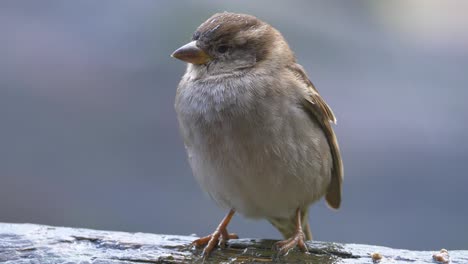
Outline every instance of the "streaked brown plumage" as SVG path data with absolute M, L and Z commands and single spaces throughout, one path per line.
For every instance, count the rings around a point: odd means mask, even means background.
M 204 190 L 221 206 L 231 210 L 213 234 L 195 241 L 197 245 L 207 244 L 204 254 L 209 254 L 218 242 L 223 243 L 236 235 L 227 233 L 226 227 L 235 211 L 252 218 L 267 218 L 288 239 L 278 243 L 279 250 L 283 253 L 297 245 L 301 250 L 306 250 L 303 239 L 312 239 L 307 219 L 308 206 L 323 197 L 332 208 L 340 208 L 343 168 L 338 143 L 330 122 L 337 122 L 333 112 L 319 94 L 302 67 L 297 63 L 293 53 L 280 33 L 268 24 L 252 16 L 225 12 L 213 15 L 194 32 L 193 41 L 174 52 L 172 56 L 190 63 L 179 85 L 175 104 L 181 131 L 194 175 Z

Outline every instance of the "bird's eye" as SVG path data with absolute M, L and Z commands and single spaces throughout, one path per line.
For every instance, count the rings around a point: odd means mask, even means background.
M 228 49 L 229 47 L 226 45 L 220 45 L 222 46 L 218 46 L 217 51 L 220 53 L 225 53 Z

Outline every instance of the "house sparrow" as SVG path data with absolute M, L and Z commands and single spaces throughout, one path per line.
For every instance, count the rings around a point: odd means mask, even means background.
M 217 244 L 224 245 L 228 239 L 237 238 L 236 234 L 229 234 L 226 228 L 234 213 L 238 212 L 249 218 L 265 218 L 281 232 L 286 240 L 276 242 L 276 248 L 283 254 L 297 246 L 304 251 L 308 251 L 304 241 L 312 238 L 307 218 L 308 207 L 324 196 L 329 206 L 336 209 L 340 207 L 343 170 L 339 147 L 330 122 L 336 122 L 334 114 L 313 85 L 302 66 L 297 63 L 293 53 L 279 31 L 254 16 L 224 12 L 213 15 L 195 31 L 191 42 L 176 50 L 171 56 L 189 63 L 187 69 L 178 86 L 175 105 L 181 132 L 194 176 L 204 190 L 222 207 L 230 210 L 213 234 L 193 241 L 196 246 L 205 246 L 203 254 L 208 256 Z

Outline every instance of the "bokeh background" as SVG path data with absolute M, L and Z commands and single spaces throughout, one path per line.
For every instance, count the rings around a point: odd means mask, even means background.
M 173 104 L 177 84 L 185 68 L 184 64 L 169 57 L 172 51 L 189 40 L 195 28 L 215 12 L 229 11 L 253 14 L 273 25 L 281 31 L 323 96 L 335 111 L 338 119 L 336 131 L 341 144 L 345 167 L 344 202 L 340 211 L 330 211 L 322 201 L 312 207 L 310 219 L 315 238 L 319 240 L 355 243 L 366 243 L 413 249 L 466 249 L 468 245 L 468 174 L 467 106 L 468 85 L 468 2 L 451 0 L 349 1 L 153 1 L 113 0 L 101 1 L 1 0 L 0 8 L 0 222 L 24 222 L 138 232 L 203 235 L 212 231 L 225 213 L 203 193 L 192 177 L 178 130 Z M 245 237 L 280 238 L 279 233 L 265 221 L 253 221 L 236 216 L 229 229 Z

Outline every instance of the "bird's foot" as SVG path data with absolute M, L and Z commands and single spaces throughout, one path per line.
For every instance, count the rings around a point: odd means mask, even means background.
M 236 239 L 239 237 L 233 233 L 229 234 L 227 230 L 227 226 L 235 213 L 234 209 L 231 209 L 218 226 L 216 230 L 212 234 L 198 239 L 192 242 L 192 244 L 198 247 L 205 246 L 202 254 L 205 259 L 213 250 L 218 244 L 221 247 L 225 247 L 226 243 L 229 239 Z
M 305 235 L 302 230 L 297 230 L 293 236 L 288 239 L 280 241 L 275 243 L 273 247 L 274 249 L 278 250 L 278 251 L 280 255 L 284 255 L 288 253 L 289 251 L 297 246 L 301 251 L 305 253 L 308 252 L 307 246 L 306 245 L 304 241 L 305 241 Z
M 226 244 L 229 239 L 238 239 L 239 237 L 234 233 L 228 233 L 226 228 L 221 228 L 223 229 L 217 229 L 210 235 L 203 237 L 199 238 L 192 242 L 192 245 L 194 245 L 197 247 L 205 246 L 204 250 L 202 255 L 205 257 L 209 255 L 218 244 L 222 249 L 223 248 L 227 245 Z

